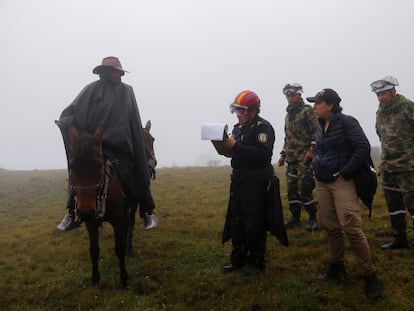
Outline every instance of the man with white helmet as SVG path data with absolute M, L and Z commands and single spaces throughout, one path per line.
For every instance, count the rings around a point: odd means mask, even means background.
M 287 179 L 287 195 L 290 209 L 292 216 L 285 224 L 287 229 L 300 226 L 300 218 L 302 206 L 308 212 L 309 218 L 306 230 L 311 231 L 317 229 L 317 220 L 316 216 L 317 208 L 312 192 L 315 187 L 315 182 L 309 170 L 313 155 L 315 144 L 315 135 L 318 124 L 317 118 L 311 106 L 304 103 L 302 96 L 303 90 L 302 86 L 297 83 L 285 84 L 283 92 L 287 99 L 288 105 L 286 109 L 287 113 L 285 120 L 285 136 L 283 149 L 277 165 L 282 166 L 286 163 L 288 164 L 286 173 Z
M 381 246 L 382 249 L 401 249 L 408 248 L 408 244 L 406 232 L 406 208 L 414 220 L 414 138 L 413 134 L 414 130 L 414 103 L 402 95 L 398 94 L 395 87 L 399 85 L 398 80 L 392 76 L 388 75 L 371 83 L 371 90 L 376 93 L 379 103 L 376 120 L 376 130 L 381 142 L 381 151 L 382 149 L 380 168 L 380 174 L 382 178 L 384 196 L 388 207 L 391 223 L 395 236 L 394 240 Z

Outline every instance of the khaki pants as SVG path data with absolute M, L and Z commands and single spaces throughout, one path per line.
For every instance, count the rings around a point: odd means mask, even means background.
M 339 177 L 335 182 L 331 183 L 316 182 L 316 187 L 319 198 L 319 206 L 320 220 L 327 230 L 331 251 L 331 258 L 333 262 L 344 261 L 345 251 L 344 233 L 345 233 L 356 256 L 359 264 L 364 275 L 369 275 L 376 271 L 372 262 L 370 249 L 365 235 L 362 229 L 361 215 L 354 181 Z

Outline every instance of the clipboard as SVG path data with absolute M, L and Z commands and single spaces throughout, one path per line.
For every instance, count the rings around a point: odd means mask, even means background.
M 230 158 L 237 156 L 235 152 L 225 146 L 224 141 L 229 138 L 227 132 L 228 128 L 227 124 L 223 123 L 203 123 L 201 127 L 201 140 L 210 140 L 215 148 L 219 155 L 223 155 Z

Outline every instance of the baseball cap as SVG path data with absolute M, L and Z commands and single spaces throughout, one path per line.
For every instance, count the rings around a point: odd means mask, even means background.
M 323 101 L 329 104 L 338 105 L 341 101 L 341 99 L 334 89 L 326 88 L 321 90 L 313 97 L 306 97 L 307 101 L 312 102 L 321 102 Z

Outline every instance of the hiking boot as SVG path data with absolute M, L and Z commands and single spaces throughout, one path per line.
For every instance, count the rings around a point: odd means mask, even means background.
M 330 280 L 339 280 L 342 278 L 346 279 L 346 272 L 345 267 L 343 262 L 331 262 L 329 267 L 327 271 L 322 274 L 318 276 L 318 279 L 325 281 Z
M 316 218 L 310 218 L 306 227 L 306 230 L 310 232 L 316 230 L 317 230 L 318 226 L 318 222 L 317 222 Z
M 382 284 L 378 279 L 376 274 L 375 271 L 372 275 L 364 276 L 365 284 L 365 293 L 366 297 L 373 300 L 377 300 L 381 298 L 382 296 Z
M 400 236 L 396 236 L 395 240 L 392 241 L 388 243 L 382 245 L 381 247 L 383 250 L 402 249 L 407 249 L 408 247 L 408 243 L 406 235 L 398 235 Z
M 287 221 L 284 225 L 286 229 L 290 229 L 298 227 L 301 225 L 300 219 L 293 217 L 291 219 Z
M 63 231 L 67 231 L 80 227 L 81 222 L 77 220 L 75 220 L 75 216 L 73 214 L 69 213 L 67 213 L 57 227 L 57 229 Z

